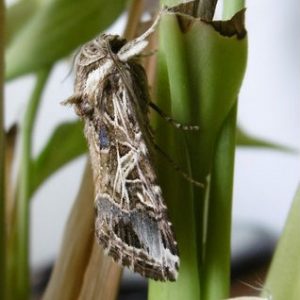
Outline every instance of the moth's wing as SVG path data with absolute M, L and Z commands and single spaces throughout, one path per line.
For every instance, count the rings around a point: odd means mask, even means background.
M 132 99 L 121 78 L 116 76 L 108 78 L 110 89 L 103 90 L 100 109 L 92 121 L 86 120 L 85 130 L 89 143 L 90 153 L 94 174 L 96 194 L 95 202 L 96 212 L 96 235 L 99 242 L 113 258 L 117 262 L 144 276 L 158 280 L 176 280 L 179 264 L 177 246 L 171 226 L 166 214 L 166 207 L 163 200 L 160 187 L 158 185 L 145 138 L 147 132 L 143 130 L 137 115 Z
M 166 219 L 158 219 L 149 215 L 146 209 L 142 210 L 123 211 L 120 207 L 118 207 L 108 195 L 98 195 L 96 199 L 96 207 L 97 211 L 96 224 L 96 235 L 100 244 L 104 247 L 109 255 L 118 263 L 129 268 L 133 271 L 139 273 L 143 276 L 162 281 L 169 280 L 174 281 L 177 277 L 179 262 L 176 243 L 170 225 Z

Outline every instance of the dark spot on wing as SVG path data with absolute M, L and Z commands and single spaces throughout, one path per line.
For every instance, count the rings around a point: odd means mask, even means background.
M 105 126 L 101 126 L 100 129 L 99 133 L 99 137 L 100 149 L 104 149 L 109 148 L 110 144 L 108 132 L 106 127 Z
M 169 249 L 170 251 L 173 255 L 177 255 L 178 253 L 178 251 L 176 245 L 174 244 L 174 240 L 172 230 L 166 227 L 165 228 L 161 233 L 162 242 L 164 246 L 165 249 Z
M 131 150 L 130 147 L 127 146 L 122 144 L 119 144 L 119 152 L 121 157 L 125 155 Z
M 139 179 L 139 175 L 138 171 L 136 167 L 134 167 L 128 175 L 127 178 L 128 179 L 132 180 Z
M 114 229 L 113 229 L 116 235 L 125 243 L 130 246 L 133 246 L 134 248 L 141 249 L 142 247 L 140 241 L 131 224 L 129 223 L 131 222 L 127 222 L 122 219 L 120 219 L 119 222 L 114 225 Z

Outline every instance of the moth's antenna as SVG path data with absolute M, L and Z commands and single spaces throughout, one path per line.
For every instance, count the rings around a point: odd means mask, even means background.
M 198 130 L 199 130 L 199 126 L 195 125 L 189 125 L 183 124 L 175 120 L 162 111 L 156 104 L 151 101 L 147 104 L 154 110 L 164 119 L 169 123 L 175 127 L 175 128 L 189 131 Z
M 62 79 L 61 83 L 63 83 L 73 72 L 76 60 L 77 57 L 80 51 L 80 47 L 75 53 L 72 58 L 72 63 L 70 68 L 68 72 L 64 78 Z

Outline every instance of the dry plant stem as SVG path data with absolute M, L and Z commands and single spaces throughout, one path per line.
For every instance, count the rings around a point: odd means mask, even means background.
M 95 243 L 94 234 L 94 211 L 93 207 L 94 195 L 94 188 L 91 168 L 88 163 L 83 176 L 83 180 L 76 200 L 70 215 L 64 235 L 63 242 L 59 256 L 57 260 L 49 283 L 43 299 L 46 300 L 58 299 L 56 300 L 91 299 L 115 299 L 121 274 L 121 268 L 117 265 L 108 257 L 104 255 L 99 245 Z M 99 295 L 106 295 L 103 298 Z M 113 286 L 115 290 L 111 290 Z
M 132 0 L 132 4 L 129 10 L 128 22 L 123 35 L 127 40 L 131 40 L 136 37 L 137 33 L 140 29 L 140 25 L 144 25 L 143 23 L 141 24 L 141 17 L 145 8 L 145 0 Z M 148 54 L 143 60 L 142 58 L 142 63 L 146 71 L 148 79 L 148 83 L 151 87 L 155 79 L 155 72 L 156 58 L 154 54 Z M 152 51 L 157 45 L 157 34 L 155 33 L 150 36 L 149 40 L 149 44 L 145 52 L 147 55 L 147 50 Z
M 0 298 L 4 300 L 5 294 L 6 278 L 5 274 L 5 270 L 4 266 L 6 261 L 5 254 L 5 248 L 6 250 L 5 241 L 6 240 L 5 235 L 6 231 L 5 226 L 5 146 L 4 123 L 4 99 L 3 94 L 4 72 L 4 36 L 5 10 L 4 1 L 0 0 L 0 267 Z
M 141 62 L 146 72 L 151 95 L 154 93 L 152 88 L 156 79 L 156 68 L 157 58 L 156 53 L 152 52 L 156 50 L 158 46 L 158 35 L 155 31 L 149 38 L 149 44 L 145 51 L 145 56 L 141 58 Z M 145 0 L 132 0 L 132 4 L 130 8 L 129 13 L 128 22 L 123 35 L 127 40 L 131 40 L 136 37 L 138 31 L 141 31 L 140 25 L 145 25 L 141 21 L 141 17 L 144 10 L 148 6 Z M 147 27 L 143 30 L 146 31 Z
M 194 10 L 194 15 L 195 17 L 199 16 L 202 20 L 209 21 L 211 21 L 213 18 L 215 10 L 217 4 L 217 0 L 200 0 L 195 2 L 198 3 L 198 7 L 197 5 Z
M 54 299 L 59 300 L 74 300 L 79 296 L 82 283 L 86 266 L 89 262 L 94 236 L 94 212 L 93 208 L 94 190 L 92 174 L 91 169 L 89 164 L 87 164 L 83 176 L 83 180 L 78 194 L 68 220 L 65 230 L 59 257 L 56 262 L 50 280 L 43 298 L 45 300 L 50 300 Z
M 116 299 L 118 294 L 118 290 L 120 282 L 122 272 L 121 271 L 121 267 L 113 262 L 111 258 L 104 254 L 101 246 L 94 240 L 92 252 L 90 259 L 86 268 L 84 277 L 79 298 L 80 300 L 93 299 Z
M 132 3 L 129 9 L 128 16 L 128 23 L 124 31 L 124 37 L 128 39 L 129 40 L 134 38 L 136 33 L 136 29 L 137 29 L 140 22 L 140 18 L 143 12 L 144 8 L 144 0 L 132 0 Z
M 149 43 L 147 47 L 145 52 L 146 54 L 142 61 L 142 65 L 143 65 L 147 75 L 149 90 L 152 101 L 156 102 L 156 99 L 153 98 L 153 94 L 154 96 L 155 94 L 154 88 L 155 90 L 156 74 L 157 59 L 158 49 L 158 30 L 152 34 L 149 38 Z M 147 52 L 149 53 L 147 56 Z

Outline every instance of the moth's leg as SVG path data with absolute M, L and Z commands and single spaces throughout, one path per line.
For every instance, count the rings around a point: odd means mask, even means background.
M 184 130 L 199 130 L 199 126 L 191 125 L 186 125 L 176 121 L 169 116 L 165 113 L 154 103 L 150 101 L 149 104 L 150 107 L 154 110 L 163 118 L 168 122 L 174 126 L 176 128 Z
M 136 56 L 137 59 L 142 58 L 148 57 L 154 55 L 156 55 L 158 51 L 159 50 L 149 50 L 151 51 L 147 51 L 140 54 Z
M 88 101 L 84 101 L 83 97 L 81 93 L 76 93 L 65 100 L 61 102 L 61 104 L 66 105 L 71 104 L 69 105 L 74 105 L 74 109 L 76 114 L 81 118 L 85 117 L 89 117 L 92 116 L 93 112 L 93 108 L 89 103 Z
M 170 158 L 168 154 L 166 153 L 153 141 L 153 144 L 156 150 L 162 155 L 163 155 L 166 160 L 171 164 L 174 169 L 178 172 L 188 181 L 196 186 L 201 188 L 205 188 L 205 184 L 198 181 L 194 179 L 188 174 L 182 170 L 180 166 L 178 166 L 176 162 L 171 158 Z
M 167 9 L 162 8 L 159 12 L 156 18 L 150 28 L 141 35 L 133 40 L 125 44 L 119 51 L 117 55 L 120 61 L 126 62 L 140 54 L 141 54 L 144 49 L 148 46 L 148 42 L 147 38 L 152 34 L 154 33 L 158 25 L 162 15 L 166 10 Z

